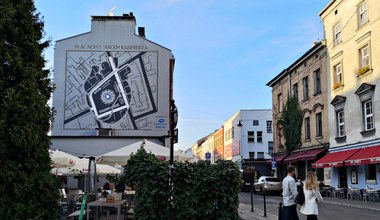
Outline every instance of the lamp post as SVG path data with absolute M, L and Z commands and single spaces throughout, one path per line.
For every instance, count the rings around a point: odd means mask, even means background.
M 174 144 L 178 138 L 178 129 L 175 129 L 177 125 L 178 119 L 178 111 L 174 100 L 171 100 L 170 113 L 170 155 L 169 176 L 169 220 L 173 220 L 173 199 L 174 201 L 173 194 L 173 178 L 174 158 Z

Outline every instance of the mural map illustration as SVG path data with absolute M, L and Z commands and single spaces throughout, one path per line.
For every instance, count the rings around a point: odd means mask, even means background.
M 67 51 L 66 62 L 65 116 L 64 117 L 64 129 L 84 129 L 107 128 L 133 130 L 153 129 L 153 116 L 157 111 L 157 99 L 158 95 L 157 88 L 157 52 L 138 52 L 114 51 L 110 52 L 104 51 Z

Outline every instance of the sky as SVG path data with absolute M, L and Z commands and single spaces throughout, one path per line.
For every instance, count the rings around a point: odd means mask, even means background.
M 102 0 L 35 0 L 36 10 L 42 14 L 45 25 L 44 37 L 51 40 L 53 44 L 44 52 L 48 68 L 54 70 L 54 49 L 55 41 L 68 37 L 90 31 L 91 15 L 107 15 L 110 9 L 116 6 L 113 12 L 116 17 L 133 11 L 138 26 L 145 27 L 146 38 L 172 50 L 175 57 L 174 82 L 174 97 L 179 113 L 178 126 L 180 139 L 174 148 L 185 150 L 191 147 L 196 141 L 220 128 L 225 121 L 241 109 L 272 109 L 272 90 L 265 84 L 295 61 L 312 46 L 312 42 L 323 39 L 323 24 L 318 14 L 331 0 Z

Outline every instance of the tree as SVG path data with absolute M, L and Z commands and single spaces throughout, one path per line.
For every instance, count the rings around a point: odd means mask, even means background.
M 302 112 L 295 97 L 291 96 L 287 101 L 285 105 L 279 121 L 279 124 L 283 126 L 283 130 L 284 136 L 286 140 L 285 145 L 287 153 L 291 153 L 294 150 L 300 147 L 301 141 L 301 135 L 302 123 L 303 119 Z
M 49 78 L 49 70 L 44 70 L 45 60 L 42 54 L 43 50 L 48 47 L 50 42 L 42 40 L 43 29 L 44 25 L 36 9 L 32 0 L 2 0 L 0 6 L 0 143 L 0 219 L 59 219 L 60 212 L 59 205 L 59 179 L 51 174 L 51 162 L 49 154 L 50 140 L 47 134 L 50 127 L 50 121 L 53 111 L 47 104 L 53 90 L 52 84 Z

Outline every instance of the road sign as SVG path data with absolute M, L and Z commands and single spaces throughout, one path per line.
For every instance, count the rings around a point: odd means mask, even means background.
M 271 161 L 273 162 L 277 161 L 275 159 L 275 157 L 272 157 Z
M 273 162 L 272 160 L 272 169 L 276 169 L 276 162 Z
M 211 153 L 205 153 L 205 158 L 208 160 L 212 159 L 211 158 Z

